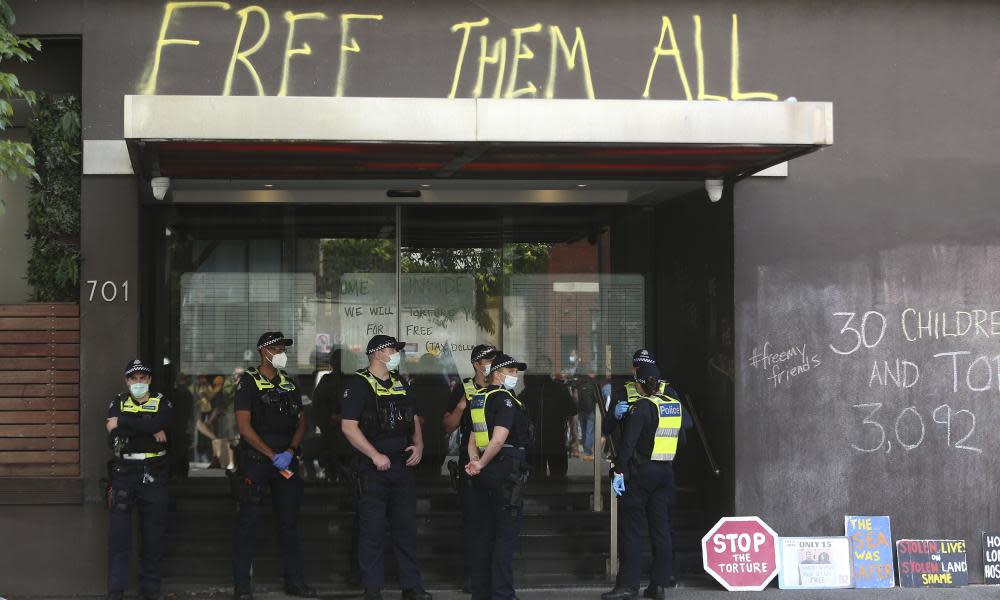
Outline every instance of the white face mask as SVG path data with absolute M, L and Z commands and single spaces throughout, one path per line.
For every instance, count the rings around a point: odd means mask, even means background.
M 138 399 L 148 395 L 149 383 L 135 383 L 129 385 L 129 389 L 131 394 L 133 398 Z
M 386 368 L 390 371 L 395 371 L 399 366 L 401 359 L 401 353 L 397 351 L 397 352 L 390 356 L 386 364 Z
M 516 386 L 518 382 L 518 377 L 511 375 L 505 375 L 503 384 L 505 388 L 509 390 L 513 390 Z
M 487 363 L 482 366 L 482 372 L 484 379 L 489 373 L 491 365 L 490 363 Z
M 273 366 L 278 369 L 283 369 L 287 364 L 287 354 L 283 352 L 271 356 L 270 361 Z

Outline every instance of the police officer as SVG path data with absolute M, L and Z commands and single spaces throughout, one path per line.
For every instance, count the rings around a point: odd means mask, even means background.
M 237 527 L 235 532 L 233 567 L 236 600 L 252 600 L 251 571 L 259 509 L 265 491 L 269 490 L 279 527 L 279 537 L 284 563 L 285 594 L 302 597 L 317 597 L 316 591 L 304 583 L 303 559 L 297 533 L 297 523 L 303 492 L 303 483 L 297 458 L 306 427 L 300 392 L 284 370 L 287 362 L 286 348 L 294 343 L 280 332 L 266 332 L 258 338 L 257 349 L 260 355 L 260 366 L 246 370 L 239 378 L 235 395 L 235 413 L 241 440 L 237 452 L 237 471 L 231 476 L 238 507 Z
M 160 599 L 161 580 L 159 566 L 162 556 L 167 522 L 169 465 L 167 457 L 167 431 L 170 427 L 172 406 L 161 394 L 151 395 L 149 390 L 152 370 L 138 359 L 133 359 L 125 367 L 125 381 L 129 392 L 119 393 L 109 405 L 106 427 L 116 457 L 109 464 L 108 504 L 110 511 L 108 554 L 108 600 L 121 600 L 128 583 L 132 535 L 132 509 L 137 506 L 140 520 L 141 544 L 139 578 L 140 598 L 145 599 Z
M 342 429 L 345 436 L 358 453 L 355 462 L 359 491 L 359 562 L 366 600 L 379 600 L 384 583 L 383 544 L 387 514 L 397 566 L 398 578 L 403 589 L 403 600 L 431 600 L 432 596 L 423 589 L 421 575 L 416 563 L 416 500 L 413 468 L 421 461 L 423 450 L 422 434 L 414 405 L 407 396 L 407 389 L 396 373 L 402 357 L 400 350 L 406 345 L 390 336 L 378 335 L 370 339 L 366 349 L 369 366 L 356 372 L 354 376 L 345 378 L 342 408 Z
M 518 381 L 518 371 L 526 371 L 526 365 L 505 354 L 499 353 L 493 359 L 488 371 L 489 386 L 476 392 L 469 404 L 473 433 L 467 446 L 470 460 L 465 471 L 472 479 L 471 504 L 481 517 L 476 531 L 470 533 L 474 538 L 472 561 L 472 600 L 511 600 L 515 598 L 512 561 L 520 530 L 524 490 L 527 479 L 526 449 L 532 441 L 530 421 L 525 408 L 513 393 Z
M 623 385 L 613 390 L 610 404 L 614 417 L 602 420 L 602 435 L 620 437 L 623 426 L 623 420 L 627 414 L 630 405 L 640 397 L 634 378 L 639 367 L 646 365 L 657 366 L 654 354 L 647 349 L 639 349 L 633 355 L 631 371 L 632 379 L 625 381 Z M 666 381 L 659 381 L 657 391 L 661 393 L 665 393 L 675 398 L 679 397 L 676 391 L 672 389 Z
M 655 364 L 645 363 L 637 368 L 635 378 L 637 397 L 629 406 L 620 447 L 612 468 L 612 489 L 619 502 L 618 538 L 620 565 L 614 589 L 602 595 L 602 600 L 630 600 L 638 596 L 642 554 L 642 520 L 647 517 L 653 552 L 649 585 L 643 593 L 644 598 L 661 599 L 665 597 L 664 589 L 669 583 L 673 572 L 669 506 L 673 502 L 676 492 L 672 462 L 679 446 L 684 444 L 685 431 L 692 424 L 678 399 L 659 392 L 660 372 Z
M 469 401 L 487 387 L 486 374 L 489 370 L 491 362 L 498 352 L 494 346 L 481 344 L 474 347 L 470 355 L 471 362 L 474 372 L 473 376 L 463 380 L 461 386 L 454 387 L 449 403 L 449 411 L 444 414 L 443 422 L 445 432 L 449 434 L 457 428 L 460 433 L 457 468 L 453 474 L 458 492 L 461 512 L 461 529 L 463 556 L 467 576 L 471 572 L 469 561 L 473 550 L 472 533 L 480 530 L 478 525 L 481 514 L 472 503 L 471 482 L 464 468 L 469 463 L 468 446 L 472 428 L 471 417 L 466 409 Z M 462 590 L 467 593 L 471 592 L 471 582 L 464 581 Z

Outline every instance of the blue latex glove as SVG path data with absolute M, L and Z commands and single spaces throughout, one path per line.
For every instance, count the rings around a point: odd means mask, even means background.
M 612 484 L 612 489 L 616 497 L 620 497 L 625 491 L 625 484 L 623 474 L 615 473 L 613 477 Z
M 629 405 L 627 401 L 619 401 L 615 406 L 614 410 L 614 414 L 617 420 L 621 420 L 626 413 L 627 413 L 629 409 Z
M 292 453 L 287 450 L 283 452 L 276 455 L 272 461 L 274 466 L 279 470 L 287 470 L 293 459 Z

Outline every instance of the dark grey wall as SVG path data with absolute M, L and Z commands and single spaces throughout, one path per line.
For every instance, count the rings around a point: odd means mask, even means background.
M 764 516 L 783 536 L 839 532 L 845 514 L 889 514 L 895 536 L 968 539 L 971 580 L 982 580 L 980 531 L 996 526 L 1000 505 L 996 492 L 1000 383 L 996 335 L 977 335 L 908 341 L 901 326 L 904 310 L 963 311 L 1000 309 L 1000 223 L 994 179 L 1000 168 L 997 154 L 1000 78 L 1000 4 L 993 2 L 847 4 L 828 9 L 802 3 L 769 18 L 781 42 L 800 48 L 784 70 L 784 88 L 798 96 L 835 102 L 835 146 L 791 163 L 787 181 L 744 181 L 736 189 L 735 226 L 737 512 Z M 804 346 L 811 369 L 792 375 L 790 368 L 803 362 L 798 356 L 777 365 L 778 383 L 774 366 L 752 361 L 767 342 L 771 353 Z M 921 375 L 912 387 L 883 386 L 885 361 L 895 370 L 897 359 L 911 362 L 909 385 L 918 367 Z M 844 326 L 854 312 L 850 327 L 857 327 L 868 310 L 866 344 L 851 353 L 859 338 Z M 982 388 L 992 372 L 989 390 L 971 392 L 966 381 L 968 363 L 987 355 L 972 372 L 972 385 Z M 950 356 L 934 358 L 935 353 L 972 352 L 960 358 L 956 389 Z M 881 314 L 887 326 L 880 342 Z

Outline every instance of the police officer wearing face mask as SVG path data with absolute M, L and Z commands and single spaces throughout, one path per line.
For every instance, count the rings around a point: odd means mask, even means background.
M 527 479 L 526 450 L 532 440 L 530 421 L 524 407 L 514 394 L 518 371 L 525 371 L 528 366 L 501 352 L 494 357 L 488 373 L 489 385 L 475 393 L 469 404 L 473 432 L 467 448 L 470 460 L 465 471 L 472 479 L 471 505 L 481 515 L 476 531 L 470 532 L 474 539 L 472 560 L 472 600 L 511 600 L 515 598 L 512 563 L 520 530 L 524 492 Z
M 376 335 L 367 344 L 368 367 L 345 379 L 342 407 L 342 432 L 358 453 L 355 462 L 359 491 L 359 562 L 366 600 L 380 600 L 384 584 L 383 543 L 387 515 L 397 566 L 398 579 L 403 590 L 402 600 L 431 600 L 432 596 L 422 588 L 422 579 L 416 563 L 416 504 L 414 468 L 420 462 L 423 451 L 422 435 L 415 408 L 407 395 L 407 388 L 396 374 L 405 344 L 390 336 Z
M 279 540 L 283 556 L 285 591 L 288 595 L 303 597 L 317 597 L 316 591 L 304 583 L 303 558 L 297 533 L 297 523 L 303 492 L 303 484 L 297 457 L 306 426 L 302 408 L 301 393 L 283 369 L 287 363 L 286 348 L 293 343 L 280 332 L 265 332 L 258 340 L 257 347 L 261 361 L 259 367 L 247 369 L 239 378 L 235 395 L 235 413 L 241 441 L 237 451 L 237 470 L 232 476 L 233 489 L 238 505 L 238 518 L 234 541 L 233 567 L 236 599 L 252 600 L 251 571 L 259 509 L 265 492 L 269 490 L 279 529 Z
M 660 392 L 660 372 L 655 364 L 643 364 L 637 368 L 635 379 L 637 397 L 629 406 L 620 447 L 612 469 L 612 490 L 619 502 L 618 542 L 620 565 L 614 589 L 602 595 L 602 600 L 630 600 L 638 596 L 642 557 L 642 521 L 647 518 L 653 553 L 649 585 L 643 593 L 644 598 L 663 599 L 672 575 L 673 564 L 669 508 L 677 493 L 672 463 L 678 448 L 685 443 L 685 430 L 691 426 L 690 417 L 676 398 Z
M 161 394 L 151 395 L 149 390 L 152 370 L 138 359 L 134 359 L 126 365 L 125 380 L 129 392 L 118 394 L 109 406 L 106 427 L 116 457 L 109 464 L 108 504 L 110 511 L 108 554 L 108 600 L 121 600 L 128 583 L 132 536 L 132 509 L 137 506 L 140 520 L 141 544 L 139 576 L 140 597 L 145 600 L 160 598 L 161 582 L 159 564 L 162 556 L 167 522 L 169 466 L 167 456 L 167 431 L 170 425 L 172 406 Z
M 463 380 L 461 386 L 455 386 L 449 403 L 451 408 L 444 414 L 443 423 L 445 432 L 449 434 L 457 428 L 460 432 L 460 440 L 458 450 L 458 462 L 449 464 L 459 496 L 461 515 L 461 529 L 463 558 L 466 562 L 466 574 L 470 572 L 469 558 L 473 552 L 472 533 L 478 531 L 481 514 L 472 503 L 471 482 L 464 468 L 469 463 L 468 446 L 473 426 L 467 406 L 470 400 L 483 391 L 488 386 L 486 374 L 492 361 L 499 352 L 493 345 L 478 345 L 471 351 L 470 358 L 474 372 L 473 376 Z M 467 593 L 471 592 L 471 582 L 463 582 L 463 591 Z
M 634 378 L 639 368 L 647 365 L 657 366 L 656 359 L 653 353 L 646 349 L 641 349 L 634 352 L 631 370 L 632 379 L 625 381 L 623 385 L 613 390 L 610 405 L 614 418 L 607 418 L 602 421 L 602 435 L 619 438 L 624 427 L 624 420 L 627 416 L 630 405 L 640 397 Z M 657 393 L 666 394 L 675 398 L 679 398 L 678 393 L 670 387 L 666 381 L 660 381 L 657 385 Z

